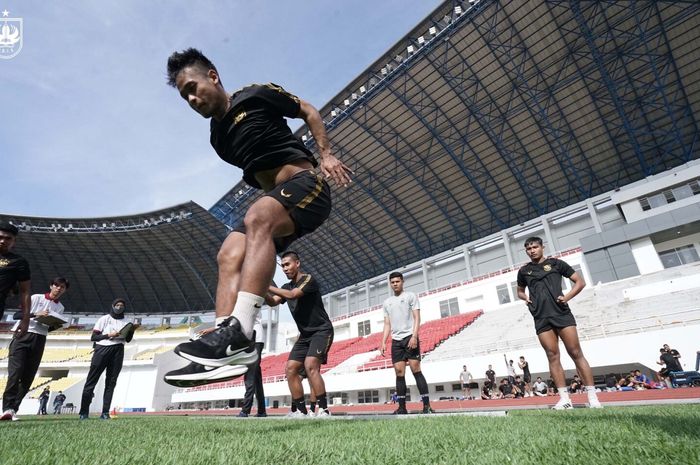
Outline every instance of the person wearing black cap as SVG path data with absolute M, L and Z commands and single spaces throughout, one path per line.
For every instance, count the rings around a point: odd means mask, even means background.
M 106 377 L 102 407 L 100 419 L 110 419 L 109 411 L 114 390 L 122 366 L 124 354 L 124 344 L 130 342 L 138 325 L 134 325 L 124 319 L 124 312 L 126 305 L 125 299 L 117 298 L 112 303 L 110 313 L 99 318 L 95 324 L 91 338 L 95 345 L 95 350 L 93 354 L 89 371 L 82 394 L 79 416 L 81 420 L 88 419 L 89 409 L 93 396 L 94 389 L 97 384 L 102 373 L 106 370 Z M 123 330 L 129 325 L 125 334 Z
M 0 322 L 3 319 L 6 299 L 10 291 L 19 283 L 20 304 L 23 311 L 22 317 L 16 331 L 16 337 L 26 333 L 29 325 L 29 316 L 31 304 L 30 289 L 30 270 L 28 262 L 22 257 L 11 252 L 12 248 L 14 247 L 18 231 L 17 227 L 5 221 L 0 221 Z

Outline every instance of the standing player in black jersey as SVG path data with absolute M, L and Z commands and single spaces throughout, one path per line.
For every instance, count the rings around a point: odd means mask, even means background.
M 534 318 L 536 331 L 540 342 L 548 357 L 550 372 L 561 398 L 553 408 L 558 410 L 572 408 L 563 368 L 560 363 L 559 344 L 560 338 L 585 383 L 590 408 L 602 408 L 596 394 L 590 366 L 582 352 L 576 328 L 576 323 L 567 302 L 577 295 L 585 286 L 585 281 L 573 268 L 564 261 L 553 258 L 545 258 L 542 239 L 538 237 L 530 237 L 525 242 L 525 251 L 532 261 L 519 269 L 517 277 L 518 297 L 526 302 L 530 311 Z M 562 276 L 571 280 L 574 286 L 565 296 L 562 291 Z M 526 286 L 529 291 L 529 297 L 525 292 Z
M 23 313 L 14 338 L 18 338 L 28 332 L 30 316 L 31 301 L 30 290 L 30 270 L 28 262 L 22 257 L 12 252 L 19 231 L 16 226 L 4 221 L 0 223 L 0 321 L 3 318 L 6 298 L 12 289 L 19 284 L 20 302 Z
M 286 123 L 285 118 L 302 118 L 314 137 L 319 153 L 321 174 L 341 186 L 348 186 L 352 171 L 332 154 L 321 116 L 313 106 L 274 84 L 252 85 L 230 94 L 225 90 L 216 67 L 199 50 L 191 49 L 174 53 L 168 59 L 168 83 L 177 89 L 193 110 L 211 121 L 210 142 L 221 159 L 243 170 L 243 178 L 250 186 L 264 190 L 266 194 L 252 204 L 245 215 L 243 226 L 233 231 L 222 244 L 217 258 L 219 270 L 216 298 L 216 329 L 197 340 L 179 345 L 174 352 L 194 363 L 165 375 L 166 382 L 177 385 L 183 380 L 189 385 L 209 383 L 241 375 L 258 359 L 252 339 L 255 316 L 260 310 L 274 273 L 276 253 L 282 252 L 295 240 L 315 230 L 326 220 L 331 210 L 331 198 L 329 184 L 313 170 L 319 164 L 309 150 L 295 137 Z
M 301 376 L 302 368 L 305 372 L 309 383 L 319 405 L 315 417 L 329 416 L 325 386 L 320 370 L 322 364 L 326 363 L 329 350 L 333 341 L 334 332 L 332 324 L 324 308 L 322 297 L 318 283 L 310 274 L 300 272 L 300 260 L 296 252 L 288 251 L 282 255 L 281 268 L 290 281 L 279 288 L 270 285 L 266 301 L 267 305 L 274 306 L 287 302 L 300 334 L 290 353 L 286 368 L 286 374 L 293 403 L 300 415 L 307 415 Z

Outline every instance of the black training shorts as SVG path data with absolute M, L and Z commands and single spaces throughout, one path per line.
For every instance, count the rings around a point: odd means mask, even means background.
M 421 361 L 420 344 L 417 340 L 417 346 L 413 349 L 408 349 L 408 344 L 412 336 L 408 336 L 400 340 L 392 340 L 391 352 L 392 364 L 395 364 L 402 361 L 415 360 Z
M 332 206 L 330 187 L 323 177 L 312 170 L 304 170 L 296 174 L 284 182 L 276 186 L 270 191 L 264 194 L 277 200 L 285 207 L 294 223 L 295 227 L 294 233 L 288 236 L 274 239 L 276 253 L 282 253 L 291 243 L 316 229 L 327 219 L 330 214 Z M 233 230 L 245 234 L 245 225 L 240 225 Z
M 571 326 L 576 326 L 576 322 L 572 313 L 569 310 L 568 312 L 550 315 L 542 318 L 535 318 L 534 322 L 536 330 L 536 334 L 555 329 L 559 329 Z
M 334 332 L 331 330 L 326 330 L 322 331 L 318 331 L 308 336 L 301 335 L 294 345 L 290 352 L 288 360 L 291 360 L 303 363 L 306 357 L 315 357 L 321 360 L 321 364 L 326 364 L 329 351 L 333 341 Z

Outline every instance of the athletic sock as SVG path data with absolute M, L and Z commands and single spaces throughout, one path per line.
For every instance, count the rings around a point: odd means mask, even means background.
M 399 405 L 399 409 L 404 410 L 406 409 L 406 400 L 405 396 L 397 396 L 397 400 Z
M 568 388 L 564 386 L 565 387 L 557 387 L 557 390 L 559 394 L 561 399 L 565 401 L 570 401 L 570 397 L 569 395 Z
M 293 402 L 296 406 L 297 410 L 306 415 L 308 413 L 307 410 L 304 399 L 303 397 L 302 397 L 298 399 L 294 399 Z
M 242 331 L 248 338 L 252 338 L 255 319 L 261 308 L 265 298 L 250 293 L 240 291 L 238 295 L 235 307 L 234 306 L 233 314 L 238 320 L 241 326 Z
M 323 393 L 325 394 L 317 395 L 317 400 L 319 408 L 322 409 L 326 410 L 327 408 L 327 393 Z
M 224 321 L 231 317 L 229 316 L 223 316 L 219 317 L 216 317 L 215 320 L 215 327 L 219 327 L 223 321 Z
M 315 412 L 316 410 L 316 401 L 310 401 L 309 405 L 309 409 L 311 412 Z M 320 404 L 319 405 L 320 407 Z
M 413 374 L 416 381 L 417 387 L 421 396 L 424 396 L 429 394 L 429 390 L 427 382 L 424 376 L 421 371 L 413 373 Z
M 396 376 L 396 389 L 397 397 L 400 409 L 406 409 L 406 393 L 407 389 L 405 380 L 405 376 Z
M 595 386 L 585 386 L 585 390 L 589 398 L 597 398 L 597 395 L 595 390 Z

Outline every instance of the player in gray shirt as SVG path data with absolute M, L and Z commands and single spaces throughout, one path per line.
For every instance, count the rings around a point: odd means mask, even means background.
M 423 413 L 434 413 L 430 406 L 428 385 L 421 371 L 420 362 L 421 358 L 419 342 L 420 310 L 419 301 L 413 292 L 404 292 L 403 288 L 404 282 L 402 273 L 394 272 L 389 275 L 389 281 L 394 295 L 386 299 L 383 304 L 384 316 L 384 328 L 381 346 L 381 354 L 384 355 L 386 350 L 386 341 L 390 334 L 392 339 L 391 356 L 396 375 L 396 390 L 399 406 L 394 414 L 407 414 L 405 401 L 406 393 L 405 369 L 407 361 L 415 378 L 423 404 Z

